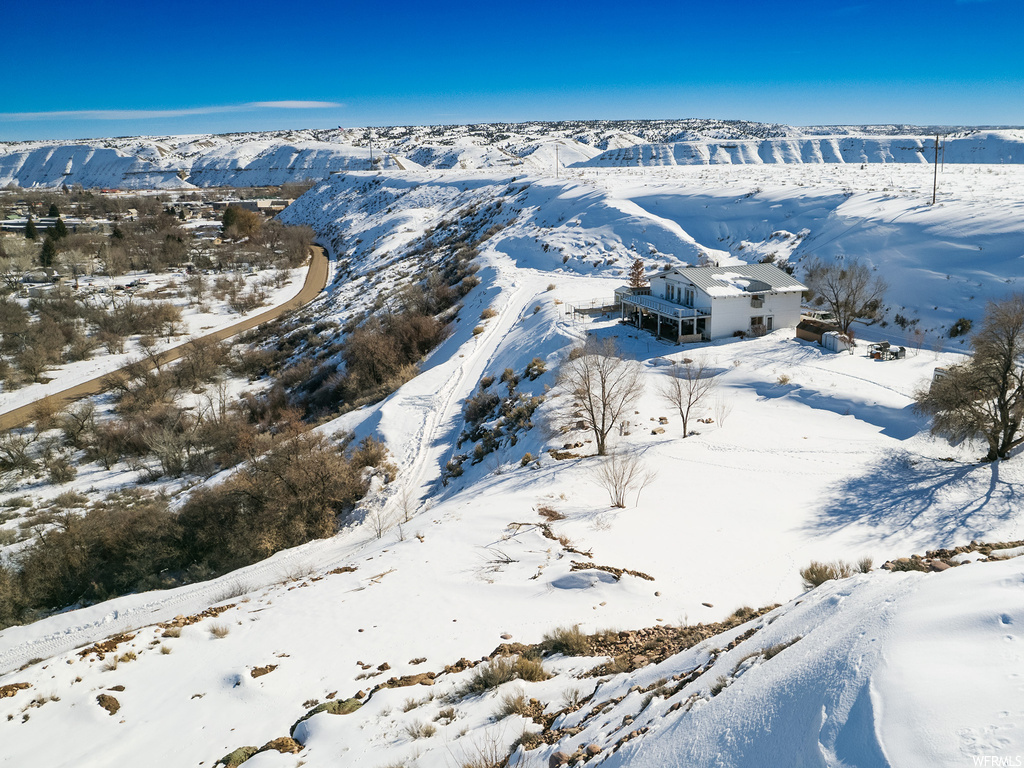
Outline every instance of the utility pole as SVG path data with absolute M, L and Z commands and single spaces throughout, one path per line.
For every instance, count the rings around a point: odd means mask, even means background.
M 373 136 L 372 134 L 372 130 L 368 131 L 369 148 L 370 170 L 373 170 L 373 159 L 372 140 Z
M 560 178 L 559 177 L 559 159 L 558 144 L 556 141 L 555 148 L 555 161 L 556 179 Z
M 937 180 L 939 157 L 939 134 L 936 134 L 935 141 L 934 169 L 933 188 L 933 194 L 932 205 L 936 204 L 937 188 Z

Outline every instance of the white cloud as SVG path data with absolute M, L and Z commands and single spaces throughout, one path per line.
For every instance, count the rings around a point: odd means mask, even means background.
M 340 103 L 324 101 L 306 101 L 291 100 L 281 101 L 252 102 L 238 105 L 214 106 L 180 109 L 156 110 L 76 110 L 64 111 L 0 113 L 0 120 L 23 121 L 52 120 L 139 120 L 247 111 L 257 109 L 314 109 L 343 107 Z
M 245 106 L 261 108 L 298 109 L 336 108 L 344 105 L 340 103 L 325 101 L 267 101 L 265 102 L 253 102 Z

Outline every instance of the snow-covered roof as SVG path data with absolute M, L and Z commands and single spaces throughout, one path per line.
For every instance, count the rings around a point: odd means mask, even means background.
M 738 266 L 716 267 L 690 267 L 678 268 L 669 273 L 666 277 L 681 276 L 711 296 L 720 297 L 773 291 L 778 292 L 804 292 L 807 287 L 773 264 L 766 263 Z

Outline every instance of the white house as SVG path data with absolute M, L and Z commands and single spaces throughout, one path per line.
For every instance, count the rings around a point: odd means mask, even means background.
M 801 298 L 807 287 L 773 264 L 754 264 L 740 266 L 679 268 L 651 277 L 649 288 L 635 289 L 625 287 L 615 290 L 623 318 L 630 318 L 636 325 L 681 342 L 718 339 L 743 334 L 759 335 L 780 328 L 795 327 L 801 319 Z

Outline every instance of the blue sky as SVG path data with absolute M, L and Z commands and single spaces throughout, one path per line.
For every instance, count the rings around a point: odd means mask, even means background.
M 285 128 L 569 119 L 718 117 L 797 124 L 880 123 L 1024 125 L 1024 58 L 1020 54 L 1024 15 L 1023 0 L 866 0 L 834 3 L 805 0 L 706 2 L 627 2 L 549 3 L 394 2 L 388 5 L 297 1 L 134 3 L 84 0 L 47 6 L 46 14 L 27 3 L 8 4 L 4 12 L 5 42 L 1 58 L 6 81 L 0 105 L 0 140 L 221 132 Z

